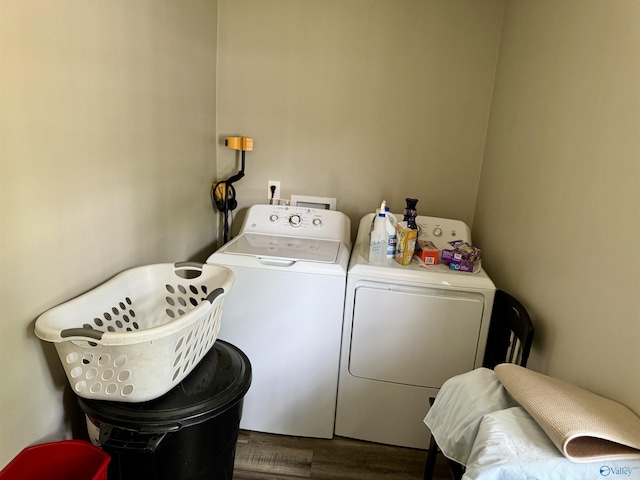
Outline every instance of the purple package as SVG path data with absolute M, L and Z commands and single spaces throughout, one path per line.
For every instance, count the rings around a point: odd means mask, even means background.
M 475 264 L 480 258 L 481 251 L 477 248 L 461 240 L 456 240 L 448 243 L 454 248 L 452 249 L 443 249 L 441 258 L 443 262 L 448 262 L 450 270 L 456 270 L 464 272 L 473 272 Z
M 463 272 L 467 272 L 471 273 L 474 271 L 475 265 L 474 263 L 465 263 L 463 264 L 449 263 L 449 269 Z
M 464 259 L 462 253 L 458 252 L 455 250 L 443 249 L 442 252 L 442 261 L 444 261 L 458 264 L 465 260 Z

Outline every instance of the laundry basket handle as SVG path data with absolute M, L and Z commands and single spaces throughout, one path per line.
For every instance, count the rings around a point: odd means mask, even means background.
M 104 332 L 88 328 L 68 328 L 70 329 L 65 329 L 60 332 L 60 336 L 63 338 L 74 337 L 86 337 L 97 340 L 101 340 Z
M 220 287 L 218 287 L 209 294 L 206 298 L 211 304 L 213 304 L 216 298 L 221 295 L 225 293 L 224 288 Z
M 191 269 L 200 270 L 200 272 L 203 268 L 203 264 L 198 262 L 182 261 L 183 262 L 178 262 L 174 264 L 174 268 L 177 270 L 186 269 Z
M 181 278 L 190 279 L 196 278 L 202 275 L 204 267 L 203 263 L 184 261 L 180 262 L 174 263 L 174 273 Z

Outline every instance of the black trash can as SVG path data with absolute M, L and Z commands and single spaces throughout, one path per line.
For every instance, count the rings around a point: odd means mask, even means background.
M 194 370 L 183 381 L 162 397 L 148 402 L 138 403 L 112 402 L 79 398 L 80 406 L 87 417 L 87 425 L 92 442 L 105 450 L 112 458 L 108 471 L 108 480 L 232 480 L 236 445 L 243 399 L 251 383 L 251 365 L 245 354 L 235 346 L 218 339 L 215 344 Z

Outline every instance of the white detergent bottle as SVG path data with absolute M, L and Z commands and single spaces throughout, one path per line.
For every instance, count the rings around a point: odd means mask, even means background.
M 371 231 L 369 255 L 369 263 L 375 265 L 385 265 L 387 257 L 388 233 L 386 227 L 385 202 L 383 202 L 377 217 L 375 217 L 373 230 Z
M 386 200 L 383 200 L 380 207 L 384 206 L 384 208 L 382 211 L 380 208 L 376 209 L 375 213 L 372 219 L 370 227 L 370 232 L 373 231 L 375 222 L 379 215 L 381 211 L 385 212 L 385 217 L 389 209 L 386 205 Z
M 389 211 L 389 207 L 385 207 L 385 226 L 387 233 L 387 249 L 386 258 L 394 258 L 396 253 L 397 241 L 397 236 L 396 232 L 397 220 L 395 216 Z

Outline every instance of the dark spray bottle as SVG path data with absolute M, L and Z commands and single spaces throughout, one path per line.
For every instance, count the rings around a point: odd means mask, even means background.
M 414 230 L 418 229 L 417 228 L 416 221 L 417 213 L 416 206 L 419 199 L 406 198 L 406 207 L 403 213 L 403 220 L 407 222 L 407 228 Z

